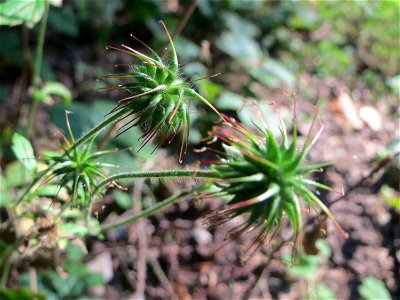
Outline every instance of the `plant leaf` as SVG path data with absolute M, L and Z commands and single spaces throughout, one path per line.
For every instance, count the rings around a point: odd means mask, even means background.
M 60 96 L 63 100 L 64 104 L 70 104 L 72 101 L 72 95 L 69 89 L 65 87 L 66 86 L 61 83 L 57 82 L 46 82 L 43 87 L 38 94 L 39 100 L 43 101 L 47 100 L 48 96 L 55 95 Z
M 12 150 L 16 157 L 28 170 L 33 172 L 36 171 L 37 167 L 37 162 L 35 158 L 33 148 L 31 144 L 28 139 L 27 139 L 23 136 L 17 133 L 14 133 L 12 139 Z
M 40 21 L 44 13 L 45 9 L 45 1 L 41 0 L 26 0 L 22 1 L 8 0 L 0 4 L 0 25 L 16 26 L 24 23 L 31 28 Z
M 133 201 L 130 195 L 126 193 L 119 190 L 114 190 L 112 193 L 113 197 L 120 208 L 121 207 L 122 209 L 129 210 L 133 205 Z
M 361 285 L 358 287 L 358 291 L 363 299 L 368 300 L 379 299 L 383 300 L 392 299 L 388 290 L 387 290 L 383 281 L 371 276 L 368 276 L 363 280 Z
M 326 285 L 324 284 L 318 284 L 317 287 L 316 291 L 318 299 L 320 300 L 327 299 L 336 299 L 336 295 L 333 290 Z

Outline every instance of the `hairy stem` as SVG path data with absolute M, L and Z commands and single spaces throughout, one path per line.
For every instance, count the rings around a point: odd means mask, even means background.
M 34 66 L 34 72 L 32 82 L 32 86 L 33 94 L 32 101 L 29 108 L 28 117 L 27 134 L 30 135 L 32 130 L 34 118 L 37 106 L 38 100 L 35 96 L 36 91 L 37 91 L 40 79 L 41 68 L 43 53 L 45 35 L 49 8 L 49 0 L 45 0 L 45 9 L 43 17 L 40 24 L 39 33 Z
M 100 182 L 97 186 L 94 192 L 95 195 L 99 193 L 104 186 L 108 184 L 117 180 L 123 179 L 140 178 L 155 178 L 178 177 L 184 177 L 207 178 L 219 178 L 219 176 L 216 172 L 205 170 L 185 170 L 168 170 L 152 171 L 148 171 L 130 172 L 117 174 L 109 177 Z
M 199 100 L 205 104 L 211 109 L 223 120 L 224 120 L 224 119 L 218 110 L 207 100 L 199 94 L 198 93 L 193 91 L 193 96 L 194 96 Z

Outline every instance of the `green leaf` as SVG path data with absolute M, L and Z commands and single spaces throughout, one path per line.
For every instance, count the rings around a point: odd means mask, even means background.
M 319 267 L 320 259 L 318 256 L 308 255 L 303 255 L 301 258 L 300 263 L 297 265 L 292 266 L 288 267 L 288 272 L 291 276 L 296 277 L 300 277 L 313 278 L 313 277 L 316 273 Z
M 398 75 L 387 79 L 386 82 L 386 83 L 392 90 L 396 96 L 400 98 L 400 75 Z
M 46 82 L 41 90 L 34 95 L 35 98 L 41 101 L 46 101 L 51 95 L 55 95 L 60 96 L 65 104 L 70 104 L 72 101 L 72 95 L 69 89 L 65 87 L 66 86 L 61 83 L 57 82 Z
M 79 26 L 78 22 L 79 14 L 74 13 L 72 6 L 65 5 L 63 8 L 53 9 L 49 15 L 48 20 L 48 26 L 55 32 L 72 38 L 76 38 L 79 33 Z
M 27 139 L 23 136 L 17 133 L 14 133 L 12 139 L 12 150 L 18 160 L 30 171 L 34 172 L 37 168 L 37 163 L 34 154 L 33 148 L 30 143 L 28 139 Z
M 0 57 L 10 65 L 21 68 L 23 67 L 24 61 L 20 58 L 24 56 L 23 55 L 23 49 L 21 35 L 20 31 L 14 30 L 13 28 L 9 28 L 1 27 L 1 38 Z M 5 97 L 5 90 L 3 84 L 3 95 L 0 96 L 1 102 Z M 1 10 L 0 13 L 1 15 Z
M 386 202 L 392 207 L 399 212 L 400 212 L 400 196 L 398 192 L 396 192 L 396 190 L 387 185 L 383 185 L 380 190 L 380 194 L 384 201 Z
M 227 91 L 223 91 L 220 95 L 216 105 L 219 109 L 230 110 L 238 110 L 244 105 L 243 98 L 241 95 L 231 92 Z
M 88 272 L 87 276 L 85 278 L 85 283 L 88 289 L 94 286 L 100 285 L 104 285 L 105 281 L 103 275 L 101 274 L 92 273 Z
M 183 37 L 179 36 L 174 40 L 174 44 L 177 52 L 180 53 L 180 57 L 181 57 L 186 60 L 188 60 L 196 58 L 200 55 L 200 47 L 191 41 Z
M 0 289 L 0 299 L 7 300 L 25 300 L 36 299 L 40 300 L 45 299 L 45 295 L 41 293 L 36 293 L 27 288 L 22 288 L 15 290 L 7 288 L 2 288 L 4 289 Z
M 48 185 L 40 186 L 35 192 L 38 196 L 53 197 L 54 197 L 58 194 L 66 193 L 66 188 L 59 185 L 57 185 L 51 184 L 53 185 Z
M 7 205 L 7 204 L 11 202 L 11 198 L 9 194 L 9 190 L 8 185 L 5 178 L 0 173 L 0 183 L 1 181 L 0 188 L 0 208 Z M 0 253 L 1 255 L 1 250 Z
M 244 66 L 249 67 L 253 66 L 259 63 L 262 55 L 261 49 L 257 41 L 239 32 L 225 31 L 216 39 L 215 43 L 218 48 L 225 53 L 241 62 Z
M 326 258 L 330 256 L 331 250 L 328 245 L 326 241 L 322 240 L 317 240 L 316 245 L 319 250 L 319 255 L 301 255 L 300 261 L 297 265 L 289 266 L 288 268 L 288 272 L 291 276 L 298 277 L 305 277 L 310 279 L 313 278 L 318 270 L 322 257 Z M 282 257 L 286 260 L 290 260 L 290 257 L 286 257 Z
M 82 248 L 71 243 L 68 246 L 67 251 L 68 261 L 71 262 L 79 262 L 83 259 L 84 255 Z
M 210 99 L 212 100 L 219 96 L 222 90 L 222 87 L 219 85 L 209 80 L 205 79 L 198 82 L 199 90 L 201 93 L 206 99 Z
M 362 284 L 358 287 L 358 291 L 363 299 L 368 300 L 372 300 L 379 299 L 381 300 L 392 299 L 389 292 L 386 288 L 384 282 L 374 277 L 370 276 L 368 276 L 363 280 Z
M 6 0 L 5 2 L 0 4 L 0 25 L 16 26 L 24 23 L 26 25 L 31 28 L 40 21 L 44 13 L 45 9 L 45 1 L 41 0 L 28 0 L 20 1 L 10 0 Z
M 207 68 L 202 64 L 198 62 L 193 62 L 185 65 L 183 68 L 184 73 L 188 75 L 193 79 L 197 79 L 201 77 L 203 77 L 207 75 Z
M 336 299 L 336 296 L 333 290 L 326 285 L 324 284 L 318 284 L 317 287 L 316 291 L 317 297 L 319 300 L 328 299 L 326 300 Z
M 254 23 L 250 21 L 246 18 L 241 17 L 239 14 L 235 13 L 227 12 L 222 13 L 222 18 L 227 29 L 228 27 L 231 32 L 233 32 L 238 33 L 245 36 L 256 37 L 260 32 L 260 30 L 258 26 Z
M 60 226 L 61 232 L 75 236 L 82 237 L 84 237 L 88 232 L 88 228 L 85 226 L 77 224 L 69 223 L 65 223 Z
M 114 199 L 120 208 L 127 210 L 131 208 L 132 208 L 133 204 L 132 202 L 133 202 L 132 198 L 130 197 L 128 193 L 120 191 L 121 190 L 114 190 L 112 193 L 112 195 Z
M 32 177 L 24 166 L 18 161 L 15 161 L 7 165 L 7 168 L 5 172 L 5 186 L 9 188 L 18 187 L 20 187 L 29 183 L 32 178 Z
M 320 239 L 316 241 L 316 247 L 317 247 L 319 251 L 319 255 L 323 257 L 328 258 L 330 257 L 332 252 L 330 247 L 326 240 Z
M 309 9 L 309 7 L 305 6 L 300 6 L 299 4 L 296 8 L 296 13 L 290 21 L 289 24 L 290 27 L 299 30 L 315 30 L 320 24 L 320 18 L 317 13 L 313 10 Z
M 287 68 L 281 63 L 275 60 L 267 58 L 263 60 L 261 65 L 257 67 L 248 69 L 249 74 L 250 74 L 257 80 L 271 88 L 276 88 L 282 84 L 288 86 L 292 86 L 295 84 L 296 80 L 295 76 L 291 72 L 288 68 Z

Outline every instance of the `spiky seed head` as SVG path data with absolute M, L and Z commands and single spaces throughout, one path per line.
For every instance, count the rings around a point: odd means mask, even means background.
M 297 139 L 296 120 L 294 119 L 292 139 L 290 143 L 281 117 L 279 126 L 282 137 L 277 138 L 261 118 L 256 134 L 233 118 L 225 116 L 225 123 L 219 126 L 214 126 L 210 134 L 210 138 L 216 138 L 223 142 L 224 153 L 222 158 L 211 165 L 211 169 L 217 172 L 220 178 L 211 182 L 220 189 L 215 195 L 226 195 L 231 197 L 224 207 L 210 215 L 209 220 L 211 226 L 218 225 L 240 215 L 247 215 L 247 221 L 230 232 L 231 238 L 254 229 L 260 230 L 254 241 L 248 249 L 257 249 L 268 237 L 272 238 L 280 227 L 285 216 L 289 219 L 293 230 L 293 241 L 295 246 L 302 237 L 302 219 L 301 206 L 307 204 L 318 213 L 320 209 L 331 219 L 343 235 L 348 236 L 333 217 L 329 210 L 313 192 L 314 188 L 332 190 L 331 188 L 308 178 L 311 173 L 318 171 L 323 167 L 331 164 L 332 162 L 310 165 L 304 165 L 303 161 L 311 148 L 317 140 L 322 131 L 323 125 L 313 137 L 310 131 L 303 147 L 299 147 Z M 312 128 L 316 119 L 315 114 L 313 123 Z M 260 117 L 261 113 L 256 114 Z
M 182 156 L 187 152 L 190 122 L 189 109 L 189 99 L 198 99 L 210 107 L 218 114 L 219 114 L 211 104 L 197 93 L 180 73 L 178 59 L 172 39 L 164 23 L 160 21 L 168 37 L 170 49 L 170 59 L 163 59 L 150 47 L 132 35 L 131 36 L 145 47 L 148 53 L 144 54 L 130 47 L 123 44 L 121 49 L 110 46 L 108 48 L 121 51 L 131 55 L 138 59 L 141 64 L 134 64 L 130 66 L 133 71 L 117 74 L 112 74 L 102 78 L 124 78 L 132 81 L 113 87 L 128 92 L 128 96 L 118 101 L 118 105 L 109 113 L 115 113 L 121 110 L 127 112 L 119 120 L 125 120 L 125 124 L 120 129 L 120 135 L 134 126 L 145 126 L 145 133 L 141 136 L 142 144 L 139 150 L 151 140 L 157 133 L 161 133 L 162 137 L 153 151 L 166 142 L 170 142 L 182 128 L 183 134 L 179 160 L 182 161 Z
M 45 161 L 49 167 L 41 172 L 37 173 L 37 178 L 44 178 L 44 183 L 55 182 L 59 187 L 58 193 L 63 186 L 71 191 L 71 207 L 77 205 L 85 207 L 89 206 L 92 200 L 93 192 L 97 186 L 97 180 L 108 178 L 103 172 L 103 169 L 107 167 L 118 167 L 115 165 L 99 162 L 99 158 L 110 153 L 114 153 L 120 150 L 112 150 L 92 151 L 93 146 L 96 135 L 88 143 L 78 147 L 74 147 L 75 139 L 69 121 L 68 115 L 70 112 L 66 111 L 66 116 L 67 126 L 70 138 L 70 141 L 64 136 L 66 147 L 65 149 L 63 145 L 63 153 L 58 155 L 42 155 Z

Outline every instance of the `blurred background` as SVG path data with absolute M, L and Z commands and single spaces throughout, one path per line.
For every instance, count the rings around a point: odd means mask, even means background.
M 305 217 L 306 235 L 303 258 L 296 267 L 284 263 L 291 251 L 290 245 L 271 242 L 243 262 L 243 248 L 250 241 L 243 236 L 222 246 L 230 224 L 209 230 L 203 217 L 223 203 L 219 200 L 207 202 L 184 201 L 152 217 L 121 229 L 109 231 L 103 239 L 87 238 L 82 225 L 77 221 L 61 228 L 63 241 L 34 248 L 26 243 L 18 245 L 18 254 L 1 284 L 19 293 L 7 295 L 14 299 L 33 296 L 27 290 L 32 290 L 50 299 L 84 298 L 215 299 L 393 299 L 400 298 L 400 227 L 399 170 L 400 22 L 400 5 L 398 1 L 344 1 L 146 0 L 83 1 L 51 0 L 44 43 L 41 78 L 47 89 L 38 106 L 30 136 L 36 153 L 59 149 L 60 132 L 66 132 L 65 110 L 73 111 L 70 120 L 76 137 L 96 125 L 123 95 L 119 92 L 105 90 L 117 82 L 95 80 L 104 75 L 121 72 L 117 64 L 134 64 L 134 57 L 104 48 L 108 45 L 117 46 L 123 43 L 141 51 L 146 50 L 129 35 L 134 34 L 163 56 L 168 39 L 158 20 L 163 20 L 172 35 L 180 61 L 182 74 L 189 79 L 199 92 L 221 111 L 251 125 L 248 110 L 240 110 L 244 100 L 267 104 L 277 102 L 284 120 L 290 123 L 293 113 L 293 104 L 287 94 L 297 93 L 299 133 L 306 135 L 316 108 L 325 129 L 319 141 L 310 153 L 309 161 L 316 162 L 337 159 L 336 163 L 317 176 L 320 181 L 338 190 L 344 189 L 347 194 L 342 198 L 334 193 L 321 194 L 338 221 L 351 236 L 345 241 L 330 222 Z M 45 1 L 8 1 L 0 4 L 0 26 L 1 172 L 2 219 L 18 191 L 32 179 L 9 149 L 12 133 L 27 125 L 31 92 L 32 68 Z M 125 182 L 130 192 L 109 191 L 101 202 L 94 204 L 93 213 L 102 223 L 140 210 L 197 181 L 156 181 Z M 110 141 L 110 148 L 134 147 L 131 151 L 120 152 L 108 162 L 118 164 L 122 170 L 178 168 L 179 141 L 149 155 L 155 145 L 147 145 L 144 151 L 137 152 L 140 128 L 136 128 Z M 211 153 L 199 154 L 191 150 L 202 147 L 201 140 L 217 119 L 204 106 L 192 103 L 190 146 L 184 165 L 215 156 Z M 27 238 L 26 228 L 38 222 L 37 206 L 52 202 L 43 196 L 18 222 L 16 236 Z M 270 105 L 265 105 L 264 117 L 273 124 L 277 118 Z M 0 240 L 0 257 L 9 242 L 4 236 Z M 8 18 L 16 9 L 21 19 Z

